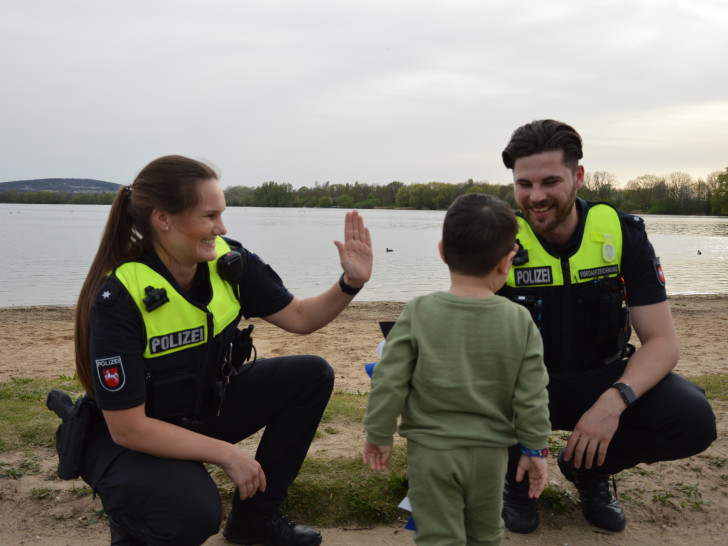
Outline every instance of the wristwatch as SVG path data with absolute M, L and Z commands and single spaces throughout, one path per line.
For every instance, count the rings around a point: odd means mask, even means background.
M 616 382 L 610 387 L 617 389 L 620 393 L 628 409 L 637 401 L 637 397 L 629 384 L 627 384 L 620 382 Z
M 342 273 L 339 279 L 339 285 L 341 290 L 345 293 L 351 295 L 355 295 L 360 292 L 361 288 L 355 288 L 347 284 L 344 280 L 344 273 Z

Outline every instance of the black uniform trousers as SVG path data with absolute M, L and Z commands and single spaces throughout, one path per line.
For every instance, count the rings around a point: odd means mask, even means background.
M 241 500 L 236 489 L 232 509 L 240 519 L 253 521 L 268 517 L 279 509 L 302 464 L 333 389 L 334 375 L 332 368 L 325 360 L 315 356 L 293 356 L 258 360 L 253 366 L 231 379 L 219 417 L 212 415 L 196 431 L 234 444 L 266 427 L 255 454 L 266 475 L 267 488 L 250 499 Z M 96 484 L 95 489 L 102 501 L 106 512 L 114 522 L 145 544 L 200 544 L 219 531 L 222 513 L 220 496 L 215 483 L 202 463 L 159 458 L 126 449 L 110 466 Z
M 702 388 L 674 373 L 670 373 L 621 415 L 618 428 L 609 445 L 605 461 L 601 467 L 592 467 L 593 471 L 603 474 L 614 474 L 642 463 L 675 460 L 692 456 L 705 450 L 717 437 L 715 416 Z M 626 359 L 606 366 L 577 374 L 562 374 L 550 373 L 548 386 L 550 419 L 554 430 L 572 431 L 580 418 L 612 384 L 620 378 L 627 364 Z M 509 472 L 515 469 L 520 452 L 518 446 L 509 450 Z

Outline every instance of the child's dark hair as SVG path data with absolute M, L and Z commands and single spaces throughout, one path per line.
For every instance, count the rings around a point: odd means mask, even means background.
M 458 273 L 475 276 L 484 276 L 491 272 L 502 258 L 514 248 L 518 225 L 514 213 L 506 202 L 489 195 L 478 193 L 460 195 L 449 207 L 444 220 L 442 238 L 443 254 L 450 269 Z

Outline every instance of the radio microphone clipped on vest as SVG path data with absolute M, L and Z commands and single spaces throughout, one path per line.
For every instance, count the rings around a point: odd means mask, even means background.
M 146 286 L 145 291 L 146 296 L 142 299 L 147 311 L 150 312 L 156 309 L 165 303 L 170 302 L 165 288 L 154 288 L 151 286 Z
M 217 262 L 218 273 L 223 279 L 232 284 L 238 281 L 243 276 L 243 264 L 242 255 L 236 251 L 230 251 L 220 257 Z
M 528 251 L 521 245 L 520 241 L 517 240 L 518 245 L 518 249 L 512 261 L 513 266 L 518 266 L 523 265 L 529 261 Z

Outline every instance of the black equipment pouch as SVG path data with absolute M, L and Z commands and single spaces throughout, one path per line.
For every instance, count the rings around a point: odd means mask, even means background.
M 241 371 L 244 364 L 252 359 L 249 366 L 244 371 L 249 371 L 253 367 L 257 359 L 257 352 L 252 340 L 252 333 L 254 325 L 250 324 L 248 327 L 242 330 L 238 330 L 223 359 L 220 369 L 220 373 L 215 383 L 214 390 L 214 397 L 217 401 L 218 405 L 218 410 L 217 415 L 219 416 L 224 402 L 231 376 L 237 376 Z
M 232 352 L 229 364 L 238 372 L 242 366 L 252 358 L 251 364 L 254 364 L 257 357 L 257 351 L 253 343 L 252 336 L 252 332 L 254 328 L 254 324 L 250 324 L 244 329 L 238 331 L 232 343 Z
M 59 458 L 58 475 L 61 479 L 70 480 L 78 478 L 81 470 L 81 461 L 86 442 L 87 435 L 93 414 L 97 409 L 94 400 L 87 394 L 77 399 L 74 404 L 69 395 L 54 388 L 48 395 L 46 403 L 47 407 L 58 415 L 63 422 L 56 431 L 56 448 Z
M 147 397 L 145 411 L 147 416 L 162 420 L 171 420 L 194 415 L 199 394 L 199 378 L 193 373 L 182 373 L 172 375 L 157 377 L 147 376 Z

